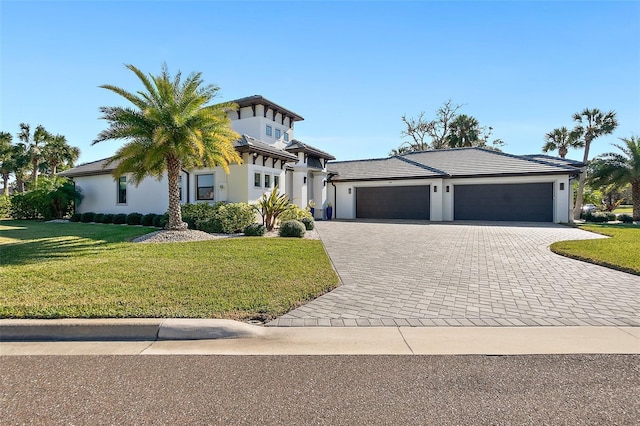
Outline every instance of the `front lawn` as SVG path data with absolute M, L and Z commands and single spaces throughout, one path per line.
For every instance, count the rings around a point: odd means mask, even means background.
M 254 318 L 270 319 L 282 314 L 336 287 L 339 281 L 319 240 L 248 237 L 184 243 L 141 244 L 128 242 L 134 238 L 156 230 L 143 227 L 72 223 L 47 223 L 27 221 L 0 221 L 0 318 L 184 317 L 199 318 L 227 318 L 243 320 Z
M 554 252 L 569 257 L 605 266 L 634 274 L 640 275 L 640 226 L 636 225 L 616 224 L 590 224 L 580 226 L 581 229 L 594 232 L 612 237 L 613 238 L 572 241 L 565 241 L 553 243 L 550 248 Z

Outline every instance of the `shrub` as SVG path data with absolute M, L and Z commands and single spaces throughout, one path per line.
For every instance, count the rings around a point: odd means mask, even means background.
M 632 215 L 631 215 L 624 213 L 623 214 L 619 214 L 617 217 L 618 220 L 624 223 L 633 223 L 633 219 Z
M 81 214 L 81 222 L 86 223 L 94 222 L 95 217 L 95 213 L 93 212 L 86 212 Z
M 289 209 L 289 198 L 284 194 L 278 194 L 278 188 L 276 185 L 268 196 L 266 192 L 258 201 L 254 208 L 261 216 L 266 227 L 269 231 L 273 229 L 279 216 Z
M 305 225 L 306 230 L 313 230 L 314 228 L 314 221 L 312 218 L 304 217 L 299 221 Z
M 244 228 L 244 234 L 247 236 L 262 236 L 264 235 L 266 231 L 266 227 L 264 225 L 257 223 L 253 223 Z
M 141 224 L 142 214 L 133 212 L 135 213 L 129 213 L 126 217 L 126 223 L 129 225 L 139 225 Z
M 220 202 L 212 205 L 205 203 L 185 204 L 181 205 L 181 210 L 182 220 L 187 223 L 190 229 L 198 229 L 198 222 L 205 222 L 213 218 L 219 207 L 225 203 Z
M 211 233 L 222 233 L 222 227 L 220 221 L 213 217 L 211 218 L 197 221 L 194 229 L 200 230 L 204 232 Z
M 154 213 L 150 213 L 143 216 L 142 215 L 141 224 L 144 226 L 153 226 L 153 222 L 154 218 L 158 216 L 158 215 Z
M 93 222 L 94 221 L 96 223 L 102 223 L 102 219 L 104 215 L 105 214 L 100 213 L 96 213 L 98 214 L 95 214 Z
M 0 219 L 7 218 L 11 216 L 11 200 L 9 197 L 5 196 L 0 196 Z
M 616 214 L 615 214 L 612 212 L 605 212 L 605 214 L 607 218 L 608 221 L 613 221 L 617 220 Z
M 288 221 L 281 225 L 279 232 L 280 237 L 293 237 L 302 238 L 305 233 L 305 225 L 301 222 L 296 220 Z
M 75 213 L 70 217 L 70 221 L 73 222 L 80 222 L 81 218 L 81 214 L 79 213 Z
M 290 220 L 297 220 L 301 221 L 304 218 L 314 219 L 313 218 L 309 210 L 300 208 L 294 204 L 290 204 L 288 208 L 284 212 L 279 215 L 278 220 L 282 223 L 286 222 Z
M 585 220 L 590 222 L 599 223 L 603 223 L 608 221 L 608 215 L 602 212 L 596 212 L 585 215 Z
M 161 215 L 157 215 L 157 216 L 153 218 L 153 226 L 160 228 L 164 228 L 165 227 L 167 222 L 168 222 L 168 213 L 165 213 Z
M 219 222 L 220 226 L 221 232 L 226 233 L 233 233 L 242 232 L 246 227 L 254 222 L 256 218 L 254 210 L 251 206 L 246 203 L 230 203 L 219 206 L 215 214 L 214 218 Z
M 121 213 L 119 214 L 115 214 L 113 219 L 113 223 L 116 224 L 125 224 L 126 222 L 126 220 L 127 214 Z
M 114 214 L 107 213 L 109 214 L 104 214 L 102 217 L 101 223 L 108 224 L 112 224 L 114 220 Z
M 74 201 L 79 202 L 82 197 L 80 193 L 74 186 L 72 182 L 64 178 L 48 178 L 43 176 L 40 182 L 39 188 L 26 192 L 13 195 L 11 202 L 11 216 L 15 219 L 48 219 L 61 218 L 71 213 Z

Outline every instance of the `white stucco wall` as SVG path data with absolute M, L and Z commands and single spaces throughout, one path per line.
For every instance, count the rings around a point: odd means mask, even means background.
M 136 212 L 145 214 L 150 213 L 162 214 L 168 209 L 168 184 L 165 176 L 159 181 L 155 179 L 145 179 L 136 187 L 127 175 L 127 204 L 118 204 L 118 182 L 110 175 L 105 175 L 78 177 L 74 179 L 76 187 L 82 191 L 83 199 L 76 207 L 76 212 L 81 213 L 87 212 L 104 213 L 131 213 Z
M 337 182 L 327 184 L 327 200 L 333 203 L 335 216 L 339 219 L 355 219 L 356 214 L 355 195 L 355 188 L 364 187 L 402 186 L 423 185 L 430 185 L 430 200 L 431 206 L 430 213 L 431 221 L 452 221 L 454 217 L 454 207 L 455 185 L 523 183 L 538 183 L 549 182 L 553 183 L 553 198 L 554 210 L 553 215 L 555 223 L 569 223 L 569 211 L 571 196 L 571 191 L 568 175 L 550 175 L 544 176 L 500 177 L 452 179 L 427 179 L 405 180 L 371 181 Z M 560 190 L 560 185 L 564 183 L 564 190 Z M 449 185 L 449 192 L 445 191 Z

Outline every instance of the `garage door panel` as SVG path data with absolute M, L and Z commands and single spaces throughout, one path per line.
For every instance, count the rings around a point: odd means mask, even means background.
M 530 183 L 528 184 L 495 184 L 473 185 L 454 185 L 454 220 L 518 221 L 553 222 L 553 183 Z
M 430 216 L 430 186 L 395 186 L 391 187 L 362 187 L 356 188 L 356 218 L 379 219 L 410 219 L 429 220 Z

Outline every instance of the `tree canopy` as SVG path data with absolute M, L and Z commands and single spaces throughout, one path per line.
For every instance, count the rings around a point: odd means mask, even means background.
M 237 109 L 237 104 L 228 103 L 208 104 L 218 95 L 219 87 L 212 85 L 204 85 L 201 73 L 192 73 L 183 81 L 180 71 L 172 78 L 165 63 L 159 75 L 146 75 L 133 65 L 126 65 L 139 79 L 145 89 L 133 93 L 113 85 L 99 86 L 126 98 L 134 107 L 101 107 L 101 118 L 109 122 L 109 127 L 101 132 L 93 143 L 121 139 L 129 141 L 117 151 L 110 161 L 117 165 L 112 175 L 119 177 L 129 173 L 134 183 L 138 183 L 146 177 L 160 177 L 167 171 L 169 198 L 169 214 L 168 229 L 179 230 L 188 228 L 186 223 L 182 222 L 178 179 L 182 168 L 207 167 L 221 166 L 227 173 L 229 164 L 242 162 L 233 145 L 240 136 L 231 127 L 227 112 Z

